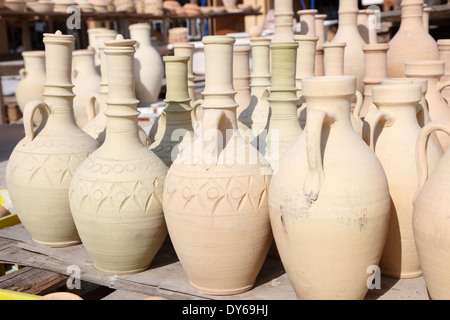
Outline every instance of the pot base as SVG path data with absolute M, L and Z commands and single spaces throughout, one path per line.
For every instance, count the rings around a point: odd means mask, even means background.
M 55 242 L 41 241 L 34 238 L 32 238 L 33 241 L 37 243 L 42 244 L 47 246 L 56 248 L 65 247 L 81 244 L 81 240 L 77 240 L 60 242 Z
M 211 295 L 230 295 L 239 294 L 248 291 L 253 288 L 254 284 L 248 285 L 243 287 L 232 289 L 223 289 L 211 288 L 200 286 L 197 285 L 190 280 L 189 281 L 189 282 L 194 289 L 202 293 L 208 294 Z

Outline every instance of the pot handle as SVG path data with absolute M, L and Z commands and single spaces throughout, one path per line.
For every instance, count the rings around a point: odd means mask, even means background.
M 231 123 L 223 110 L 208 109 L 203 112 L 202 127 L 202 161 L 206 166 L 207 170 L 216 165 L 221 151 L 225 148 L 228 138 L 227 133 L 228 130 L 232 129 Z
M 443 89 L 449 86 L 450 86 L 450 81 L 446 81 L 444 82 L 440 82 L 437 84 L 437 88 L 439 92 L 442 92 Z
M 51 111 L 48 105 L 41 101 L 35 100 L 27 103 L 24 108 L 23 119 L 25 135 L 25 143 L 30 143 L 35 137 L 44 127 L 47 122 L 49 116 Z M 34 132 L 33 116 L 37 109 L 39 110 L 42 116 L 42 120 L 38 128 Z
M 356 101 L 354 109 L 352 114 L 355 120 L 361 121 L 360 114 L 363 103 L 363 96 L 361 92 L 357 90 L 356 90 L 355 94 L 356 98 Z
M 202 105 L 203 101 L 203 99 L 201 99 L 194 101 L 192 104 L 191 118 L 193 130 L 196 131 L 199 127 L 200 126 L 199 122 L 200 120 L 197 114 L 197 111 L 198 107 Z
M 87 113 L 88 121 L 91 121 L 96 116 L 95 109 L 95 104 L 97 100 L 98 102 L 98 96 L 97 94 L 93 94 L 89 99 L 86 107 L 87 109 Z
M 318 196 L 324 177 L 321 148 L 321 134 L 324 121 L 328 117 L 333 119 L 335 117 L 322 110 L 313 110 L 308 110 L 308 119 L 306 122 L 305 130 L 306 140 L 306 149 L 307 155 L 308 171 L 303 188 L 305 197 L 309 207 L 313 201 L 317 200 Z
M 22 80 L 23 79 L 27 76 L 28 73 L 25 68 L 21 68 L 19 71 L 19 74 Z
M 371 109 L 367 114 L 364 120 L 368 125 L 368 131 L 363 129 L 363 139 L 373 152 L 375 152 L 375 129 L 380 121 L 384 120 L 384 127 L 390 127 L 395 121 L 395 117 L 391 114 L 385 111 L 377 109 Z
M 432 121 L 425 125 L 421 130 L 417 138 L 416 143 L 416 147 L 415 151 L 416 157 L 416 164 L 418 175 L 418 188 L 413 199 L 413 204 L 414 204 L 419 193 L 428 178 L 428 170 L 427 151 L 428 141 L 431 134 L 435 131 L 442 131 L 450 135 L 450 121 L 445 121 L 435 120 L 437 121 Z

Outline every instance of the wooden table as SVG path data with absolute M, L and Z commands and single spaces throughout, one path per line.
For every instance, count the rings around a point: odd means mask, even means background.
M 295 300 L 296 296 L 279 259 L 273 258 L 267 258 L 259 274 L 254 288 L 244 293 L 227 296 L 211 296 L 197 292 L 191 286 L 179 260 L 170 242 L 166 241 L 156 256 L 151 266 L 145 271 L 132 275 L 111 275 L 98 271 L 94 266 L 90 257 L 82 244 L 63 248 L 51 248 L 34 242 L 22 224 L 0 229 L 0 262 L 10 263 L 42 269 L 70 277 L 75 267 L 80 269 L 80 280 L 101 285 L 116 290 L 117 299 L 151 296 L 162 296 L 169 299 L 184 300 Z M 365 300 L 428 300 L 425 284 L 422 277 L 414 279 L 391 279 L 381 276 L 381 288 L 369 290 Z

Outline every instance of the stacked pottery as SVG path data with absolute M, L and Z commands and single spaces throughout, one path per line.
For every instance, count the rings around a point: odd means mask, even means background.
M 136 97 L 140 102 L 138 107 L 148 107 L 152 103 L 158 100 L 164 75 L 164 66 L 160 55 L 156 49 L 151 45 L 150 26 L 148 23 L 138 23 L 129 26 L 130 38 L 137 41 L 137 47 L 135 57 L 135 75 Z
M 24 63 L 24 67 L 19 71 L 20 79 L 16 89 L 15 96 L 18 106 L 22 113 L 24 112 L 25 105 L 32 100 L 37 100 L 42 101 L 43 97 L 44 85 L 46 79 L 45 66 L 45 51 L 24 51 L 22 55 Z M 39 124 L 41 120 L 41 115 L 36 113 L 33 119 L 34 124 Z
M 136 40 L 125 40 L 119 34 L 115 40 L 106 41 L 104 51 L 108 69 L 108 91 L 106 115 L 108 119 L 105 142 L 81 164 L 75 174 L 70 187 L 70 207 L 83 244 L 93 261 L 96 268 L 104 272 L 114 274 L 131 274 L 145 270 L 150 264 L 167 236 L 167 230 L 162 209 L 162 190 L 167 171 L 165 164 L 151 151 L 143 145 L 139 137 L 137 102 L 134 89 L 134 57 Z
M 44 102 L 32 101 L 25 106 L 24 113 L 24 120 L 25 138 L 19 142 L 11 154 L 6 171 L 6 179 L 10 196 L 20 220 L 36 242 L 55 247 L 67 246 L 80 243 L 80 239 L 72 217 L 68 199 L 70 182 L 78 166 L 98 147 L 98 143 L 78 127 L 75 122 L 73 108 L 73 86 L 71 82 L 72 60 L 72 53 L 74 45 L 74 37 L 58 31 L 54 34 L 44 34 L 46 66 L 46 81 L 44 85 Z M 34 131 L 31 120 L 37 109 L 41 112 L 43 119 L 42 130 Z
M 373 101 L 377 108 L 369 111 L 365 118 L 365 122 L 371 131 L 364 139 L 370 146 L 377 156 L 382 164 L 388 180 L 390 196 L 392 201 L 391 206 L 389 230 L 380 263 L 381 274 L 394 278 L 414 278 L 422 275 L 415 244 L 412 226 L 413 199 L 418 186 L 415 151 L 417 138 L 421 129 L 417 121 L 417 106 L 422 98 L 422 86 L 418 84 L 405 84 L 401 85 L 385 85 L 373 87 Z M 433 172 L 441 158 L 441 151 L 431 140 L 428 144 L 428 172 Z
M 75 95 L 73 105 L 74 103 L 74 109 L 75 119 L 79 127 L 83 128 L 89 120 L 87 110 L 88 110 L 89 100 L 93 94 L 97 94 L 100 89 L 100 84 L 101 78 L 97 71 L 95 64 L 95 52 L 91 50 L 75 50 L 73 53 L 73 60 L 72 81 L 74 85 L 73 91 Z
M 430 298 L 434 300 L 448 300 L 450 297 L 450 275 L 448 271 L 450 267 L 450 239 L 448 235 L 448 231 L 450 227 L 448 216 L 448 209 L 450 205 L 450 188 L 449 184 L 450 180 L 450 154 L 448 150 L 444 154 L 439 163 L 431 174 L 428 170 L 427 146 L 430 146 L 428 138 L 431 133 L 438 131 L 443 131 L 450 135 L 450 122 L 446 121 L 432 121 L 423 127 L 417 140 L 416 149 L 417 168 L 419 179 L 419 184 L 414 201 L 414 206 L 412 222 L 415 243 L 420 264 L 427 289 Z
M 270 46 L 271 40 L 263 37 L 256 38 L 251 38 L 250 41 L 252 60 L 252 71 L 250 77 L 250 89 L 251 99 L 247 108 L 240 113 L 239 117 L 239 121 L 252 130 L 254 136 L 258 138 L 257 141 L 260 141 L 259 136 L 263 133 L 266 128 L 269 112 L 269 103 L 267 100 L 268 92 L 267 90 L 271 83 L 270 60 Z
M 438 39 L 437 42 L 439 53 L 439 60 L 444 61 L 445 63 L 445 69 L 444 74 L 441 78 L 440 81 L 444 83 L 448 81 L 450 81 L 450 39 Z M 447 87 L 442 90 L 442 95 L 447 102 L 450 103 L 450 88 L 448 87 Z
M 362 46 L 366 43 L 359 33 L 357 26 L 358 0 L 339 1 L 339 25 L 336 34 L 331 42 L 346 43 L 344 59 L 344 75 L 354 75 L 357 79 L 357 90 L 360 92 L 364 92 L 364 85 L 363 81 L 364 73 L 364 53 L 362 50 Z
M 155 135 L 155 140 L 149 147 L 169 168 L 173 161 L 178 155 L 180 140 L 192 139 L 194 131 L 193 124 L 197 121 L 194 108 L 190 104 L 191 100 L 188 93 L 188 80 L 187 82 L 189 56 L 165 56 L 163 59 L 165 63 L 167 92 L 165 100 L 166 106 L 162 112 L 158 120 L 157 131 Z
M 163 206 L 170 237 L 177 255 L 193 287 L 203 293 L 216 295 L 237 294 L 251 289 L 266 257 L 272 238 L 268 212 L 267 193 L 271 172 L 269 165 L 257 150 L 250 145 L 240 136 L 236 116 L 237 105 L 233 97 L 236 93 L 232 85 L 232 62 L 234 38 L 227 36 L 205 36 L 202 41 L 205 46 L 205 88 L 202 93 L 204 100 L 202 106 L 204 110 L 201 136 L 196 137 L 193 143 L 183 149 L 169 169 L 164 187 Z
M 339 77 L 319 77 L 302 79 L 302 87 L 308 112 L 305 130 L 281 158 L 278 172 L 273 175 L 269 190 L 269 207 L 271 224 L 276 245 L 286 273 L 298 299 L 363 299 L 368 291 L 367 283 L 369 270 L 377 266 L 385 243 L 389 220 L 390 199 L 387 180 L 382 166 L 376 156 L 352 128 L 350 117 L 350 104 L 356 90 L 356 76 L 341 76 Z
M 422 17 L 423 11 L 423 0 L 401 0 L 401 21 L 399 29 L 395 35 L 389 42 L 389 49 L 387 53 L 387 59 L 388 77 L 392 78 L 399 77 L 404 77 L 404 65 L 406 61 L 413 60 L 433 60 L 438 59 L 438 50 L 436 42 L 423 27 Z
M 428 89 L 426 95 L 426 99 L 428 104 L 430 117 L 432 121 L 441 120 L 450 121 L 450 109 L 448 104 L 441 94 L 442 91 L 445 87 L 450 86 L 450 82 L 441 82 L 440 80 L 444 74 L 445 70 L 445 62 L 440 60 L 419 60 L 417 61 L 409 61 L 405 62 L 404 72 L 407 77 L 420 78 L 426 78 L 428 81 Z M 438 139 L 444 151 L 450 146 L 450 136 L 449 136 L 443 132 L 437 132 Z

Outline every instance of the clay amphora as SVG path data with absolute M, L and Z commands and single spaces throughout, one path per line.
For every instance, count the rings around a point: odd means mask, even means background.
M 96 93 L 91 95 L 88 101 L 86 110 L 88 121 L 81 129 L 98 141 L 99 145 L 102 145 L 105 139 L 107 118 L 105 114 L 107 108 L 106 101 L 108 94 L 108 88 L 107 67 L 106 58 L 103 52 L 105 45 L 98 45 L 97 47 L 101 61 L 100 65 L 101 71 L 100 90 Z M 139 127 L 139 136 L 142 142 L 145 146 L 149 147 L 151 143 L 150 137 L 140 125 Z
M 167 171 L 167 167 L 155 154 L 142 144 L 138 131 L 138 114 L 137 107 L 138 101 L 135 97 L 134 84 L 134 57 L 136 40 L 125 39 L 119 34 L 115 40 L 106 41 L 104 51 L 108 69 L 108 91 L 106 115 L 108 119 L 106 129 L 106 138 L 103 144 L 82 163 L 76 172 L 72 181 L 69 194 L 71 211 L 82 241 L 96 268 L 106 273 L 115 274 L 132 274 L 145 270 L 151 263 L 166 237 L 167 232 L 162 209 L 162 190 Z
M 74 108 L 75 119 L 79 127 L 83 128 L 89 120 L 87 112 L 89 100 L 93 94 L 97 94 L 100 89 L 101 78 L 96 69 L 94 58 L 95 52 L 91 50 L 75 50 L 73 53 L 73 60 L 72 81 L 74 85 L 73 91 L 75 95 L 73 104 Z
M 293 6 L 293 2 L 290 0 L 274 0 L 274 16 L 275 20 L 274 25 L 274 34 L 272 42 L 286 42 L 293 41 L 293 21 L 294 17 Z
M 44 85 L 46 79 L 45 62 L 45 51 L 23 51 L 22 55 L 24 63 L 24 68 L 20 69 L 19 73 L 20 75 L 20 80 L 17 85 L 15 96 L 18 106 L 23 114 L 25 106 L 29 101 L 36 100 L 43 101 L 43 97 Z M 35 125 L 39 124 L 42 118 L 40 113 L 36 113 L 33 118 L 33 121 Z
M 415 245 L 412 227 L 413 200 L 418 184 L 415 153 L 416 141 L 421 129 L 417 121 L 417 106 L 422 97 L 422 86 L 418 84 L 408 84 L 404 85 L 385 85 L 373 87 L 373 101 L 378 110 L 372 110 L 365 116 L 365 122 L 370 129 L 370 135 L 363 137 L 378 157 L 382 164 L 388 180 L 391 199 L 391 208 L 389 230 L 386 242 L 380 262 L 381 274 L 395 278 L 414 278 L 422 275 Z M 441 151 L 430 140 L 428 150 L 428 170 L 432 172 L 441 158 Z
M 195 103 L 196 97 L 195 92 L 196 86 L 194 80 L 195 80 L 195 76 L 193 73 L 193 57 L 195 46 L 194 44 L 190 43 L 175 43 L 173 44 L 174 54 L 176 56 L 187 56 L 189 57 L 188 66 L 188 93 L 191 100 L 191 105 L 194 101 Z
M 251 47 L 247 45 L 234 45 L 233 64 L 233 86 L 237 93 L 236 92 L 235 100 L 238 105 L 237 116 L 239 117 L 240 113 L 247 108 L 249 104 L 251 99 L 250 84 L 250 57 Z
M 350 117 L 350 104 L 356 90 L 356 76 L 341 76 L 339 77 L 321 77 L 302 79 L 302 86 L 308 112 L 305 130 L 295 142 L 283 155 L 280 160 L 279 171 L 273 175 L 269 190 L 269 205 L 271 224 L 276 245 L 286 273 L 298 299 L 363 299 L 368 289 L 367 280 L 378 264 L 388 231 L 390 200 L 387 180 L 381 164 L 376 156 L 352 128 Z
M 450 241 L 447 231 L 450 228 L 448 216 L 448 210 L 450 203 L 449 191 L 450 171 L 450 154 L 448 150 L 442 157 L 434 172 L 428 173 L 427 152 L 428 138 L 431 132 L 443 131 L 450 135 L 450 122 L 437 120 L 429 123 L 423 127 L 417 140 L 416 149 L 416 157 L 419 180 L 419 184 L 414 202 L 414 207 L 412 219 L 414 238 L 419 260 L 429 297 L 434 300 L 448 300 L 450 297 L 450 275 L 448 271 L 450 267 Z
M 295 84 L 295 80 L 297 59 L 297 50 L 300 45 L 296 42 L 287 42 L 271 43 L 270 47 L 271 51 L 271 60 L 272 74 L 268 100 L 270 107 L 270 112 L 267 129 L 266 147 L 259 149 L 269 162 L 274 171 L 278 171 L 278 163 L 280 158 L 283 154 L 296 140 L 302 131 L 299 121 L 299 117 L 301 110 L 298 110 L 299 99 L 296 94 L 298 90 Z
M 368 112 L 369 108 L 372 104 L 372 88 L 381 84 L 381 81 L 387 77 L 387 58 L 386 54 L 390 44 L 384 43 L 378 44 L 368 44 L 363 46 L 365 67 L 364 70 L 364 76 L 363 80 L 365 87 L 363 99 L 363 104 L 360 111 L 358 115 L 359 117 L 364 118 Z
M 357 90 L 360 92 L 364 92 L 364 85 L 363 81 L 364 73 L 364 53 L 362 50 L 362 46 L 366 44 L 364 40 L 359 33 L 357 26 L 358 4 L 358 0 L 348 0 L 344 1 L 339 1 L 339 23 L 337 31 L 331 42 L 346 43 L 344 58 L 344 75 L 352 75 L 357 77 Z
M 250 89 L 251 99 L 247 108 L 241 112 L 238 119 L 251 130 L 256 138 L 266 129 L 269 113 L 269 103 L 267 100 L 268 94 L 267 90 L 271 83 L 270 56 L 270 46 L 271 40 L 267 38 L 260 37 L 256 38 L 251 38 L 250 43 L 252 59 L 252 71 L 250 77 Z
M 316 32 L 315 27 L 316 24 L 315 17 L 318 12 L 318 10 L 314 9 L 304 9 L 306 10 L 301 10 L 297 11 L 297 15 L 299 16 L 300 30 L 300 34 L 303 35 L 316 36 Z
M 401 5 L 401 21 L 399 29 L 393 38 L 389 42 L 389 49 L 387 53 L 387 67 L 388 77 L 392 78 L 399 77 L 404 77 L 404 62 L 412 60 L 434 60 L 438 59 L 438 50 L 436 42 L 423 27 L 422 18 L 423 0 L 402 0 Z
M 324 68 L 325 76 L 330 77 L 339 77 L 344 75 L 344 67 L 345 53 L 346 43 L 328 42 L 323 45 L 324 51 Z M 354 129 L 358 134 L 358 135 L 362 137 L 363 123 L 359 115 L 363 102 L 363 97 L 362 93 L 357 90 L 355 92 L 354 105 L 353 102 L 350 110 L 351 114 L 350 118 Z
M 155 141 L 148 147 L 170 168 L 179 151 L 180 140 L 189 135 L 188 139 L 192 139 L 194 132 L 193 125 L 197 120 L 195 113 L 195 109 L 190 104 L 191 100 L 188 91 L 188 66 L 189 56 L 164 56 L 163 61 L 165 62 L 166 80 L 166 86 L 167 90 L 165 100 L 166 106 L 162 112 L 158 122 L 157 131 L 155 135 Z
M 439 60 L 441 60 L 445 62 L 445 70 L 444 74 L 439 81 L 443 82 L 450 81 L 450 39 L 440 39 L 436 41 L 438 46 L 439 52 Z M 443 97 L 449 104 L 450 100 L 450 88 L 446 87 L 441 92 Z
M 88 155 L 98 147 L 98 143 L 76 125 L 73 110 L 73 86 L 71 82 L 72 58 L 74 39 L 73 35 L 64 35 L 58 30 L 55 34 L 44 34 L 44 38 L 46 66 L 46 81 L 44 85 L 43 102 L 35 100 L 28 103 L 24 110 L 24 119 L 25 138 L 19 142 L 11 154 L 6 171 L 6 180 L 10 196 L 17 214 L 24 226 L 36 242 L 55 247 L 70 246 L 81 242 L 71 214 L 68 197 L 69 191 L 69 186 L 75 171 Z M 38 130 L 34 131 L 32 120 L 33 114 L 38 110 L 42 113 L 43 120 Z
M 426 99 L 426 95 L 428 88 L 428 80 L 424 78 L 386 78 L 381 81 L 381 85 L 410 84 L 417 84 L 421 85 L 422 89 L 422 97 L 419 103 L 416 108 L 417 114 L 417 122 L 421 128 L 426 124 L 431 121 L 429 110 L 428 103 Z M 433 142 L 440 151 L 442 156 L 445 153 L 437 137 L 436 133 L 432 133 L 430 136 Z M 369 107 L 369 112 L 372 108 L 376 109 L 376 107 L 373 103 L 370 109 Z
M 136 97 L 140 101 L 138 107 L 147 107 L 152 103 L 157 101 L 161 90 L 162 81 L 164 76 L 164 65 L 161 57 L 157 50 L 151 45 L 150 30 L 150 25 L 147 23 L 136 23 L 129 26 L 130 38 L 137 41 L 135 59 L 135 75 Z
M 440 80 L 444 74 L 445 70 L 445 62 L 440 60 L 419 60 L 417 61 L 409 61 L 405 62 L 405 70 L 404 72 L 407 77 L 426 78 L 428 81 L 428 89 L 426 94 L 426 98 L 428 105 L 431 121 L 440 120 L 450 121 L 450 108 L 448 104 L 444 99 L 441 93 L 444 88 L 450 86 L 450 81 L 442 82 Z M 444 151 L 450 146 L 450 136 L 449 136 L 443 132 L 436 132 L 437 136 Z
M 205 88 L 202 93 L 204 100 L 202 105 L 204 109 L 202 132 L 192 143 L 181 151 L 169 170 L 164 187 L 163 206 L 170 237 L 177 255 L 189 279 L 190 284 L 197 290 L 206 294 L 219 295 L 235 294 L 251 290 L 267 254 L 272 238 L 268 212 L 267 193 L 271 172 L 269 165 L 257 150 L 245 141 L 239 134 L 236 117 L 237 104 L 233 98 L 236 92 L 232 85 L 232 62 L 234 37 L 216 35 L 203 37 L 205 57 Z

